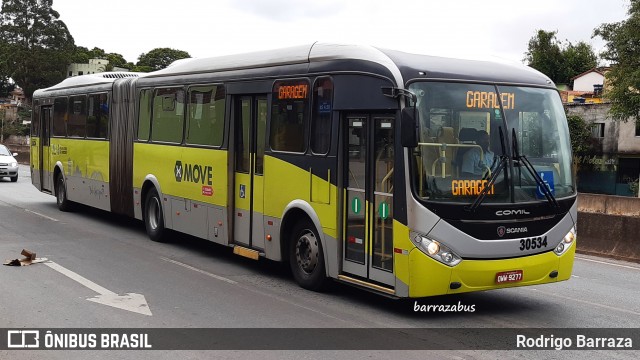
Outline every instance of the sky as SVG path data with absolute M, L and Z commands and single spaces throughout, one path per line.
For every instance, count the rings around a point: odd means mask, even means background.
M 591 38 L 594 28 L 604 23 L 618 22 L 627 18 L 629 0 L 491 0 L 487 1 L 471 0 L 250 0 L 111 0 L 103 2 L 72 0 L 53 0 L 53 9 L 59 13 L 75 40 L 76 45 L 89 48 L 98 47 L 109 53 L 120 53 L 127 61 L 135 63 L 140 55 L 155 48 L 164 47 L 187 51 L 192 57 L 206 57 L 250 52 L 312 43 L 316 41 L 366 45 L 415 53 L 472 58 L 492 58 L 520 62 L 524 60 L 528 42 L 539 29 L 558 32 L 557 40 L 575 43 L 582 41 L 592 45 L 598 54 L 603 48 L 604 42 L 598 38 Z

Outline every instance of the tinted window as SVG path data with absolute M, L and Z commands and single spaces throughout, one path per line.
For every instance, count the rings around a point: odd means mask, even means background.
M 38 137 L 40 134 L 40 110 L 39 101 L 35 99 L 34 104 L 32 117 L 31 128 L 31 136 Z
M 153 101 L 153 115 L 151 135 L 153 141 L 182 143 L 184 119 L 184 90 L 181 88 L 160 88 L 155 90 L 155 95 Z
M 67 107 L 67 97 L 57 98 L 54 101 L 53 131 L 52 129 L 53 136 L 66 136 Z
M 311 126 L 310 141 L 311 151 L 318 154 L 325 154 L 328 152 L 331 139 L 331 120 L 332 102 L 333 84 L 331 78 L 320 78 L 314 83 L 313 102 L 313 114 Z
M 309 102 L 309 83 L 305 80 L 296 80 L 294 81 L 278 81 L 274 84 L 273 93 L 273 103 L 271 112 L 270 145 L 273 150 L 293 152 L 305 152 L 305 128 L 308 124 L 309 110 L 308 112 Z
M 84 138 L 86 131 L 86 113 L 85 109 L 86 105 L 86 96 L 74 96 L 69 98 L 70 109 L 69 110 L 67 126 L 67 135 L 70 137 L 79 137 Z
M 88 100 L 87 134 L 87 137 L 96 138 L 106 138 L 107 134 L 109 115 L 109 110 L 108 95 L 104 93 L 102 94 L 97 94 L 89 95 Z
M 189 89 L 189 102 L 187 132 L 186 143 L 189 144 L 219 146 L 222 145 L 224 126 L 225 102 L 225 91 L 223 85 L 210 85 L 193 87 Z

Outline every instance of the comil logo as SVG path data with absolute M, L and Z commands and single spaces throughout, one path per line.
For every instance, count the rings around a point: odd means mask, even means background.
M 508 210 L 499 210 L 494 213 L 498 216 L 502 216 L 519 215 L 531 215 L 529 214 L 531 213 L 524 209 L 518 209 L 512 210 L 506 209 Z
M 8 330 L 8 336 L 7 340 L 8 348 L 39 348 L 40 343 L 39 341 L 40 335 L 38 330 Z

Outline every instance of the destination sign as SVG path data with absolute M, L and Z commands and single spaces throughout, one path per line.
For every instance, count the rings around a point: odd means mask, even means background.
M 308 94 L 308 84 L 299 84 L 295 85 L 280 85 L 277 90 L 278 94 L 278 100 L 297 99 L 306 99 Z
M 475 196 L 479 195 L 488 184 L 488 180 L 452 180 L 452 196 Z M 491 186 L 486 193 L 486 195 L 493 195 L 495 192 L 494 185 Z
M 500 107 L 500 102 L 502 102 L 503 107 L 505 110 L 514 109 L 515 105 L 515 93 L 501 93 L 499 97 L 496 92 L 471 91 L 467 91 L 466 100 L 466 104 L 467 108 L 488 109 L 492 108 L 499 109 Z

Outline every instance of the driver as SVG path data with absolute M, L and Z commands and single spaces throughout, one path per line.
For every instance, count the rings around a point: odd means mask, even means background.
M 475 143 L 481 147 L 473 147 L 464 154 L 461 169 L 462 176 L 473 178 L 482 177 L 485 172 L 490 169 L 493 164 L 495 156 L 494 154 L 489 148 L 490 141 L 489 134 L 483 130 L 479 130 L 476 134 Z M 481 153 L 484 152 L 484 161 L 481 160 Z

